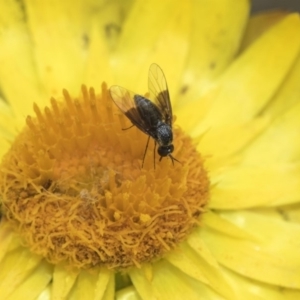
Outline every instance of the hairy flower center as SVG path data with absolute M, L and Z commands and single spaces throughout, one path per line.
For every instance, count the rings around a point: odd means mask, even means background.
M 130 126 L 130 122 L 115 106 L 110 98 L 104 83 L 101 95 L 96 95 L 93 89 L 88 90 L 83 85 L 82 96 L 75 100 L 64 90 L 64 101 L 51 100 L 51 108 L 46 107 L 43 112 L 35 105 L 36 117 L 27 117 L 27 125 L 17 138 L 3 160 L 0 170 L 0 195 L 6 217 L 19 233 L 28 247 L 33 251 L 44 256 L 52 263 L 66 261 L 74 266 L 84 268 L 100 265 L 112 268 L 126 268 L 159 258 L 183 240 L 199 220 L 199 216 L 208 199 L 209 182 L 203 166 L 203 160 L 194 147 L 191 140 L 178 128 L 174 128 L 174 155 L 181 163 L 172 164 L 171 158 L 164 158 L 160 163 L 157 156 L 155 169 L 153 165 L 154 144 L 150 142 L 143 169 L 141 167 L 147 136 L 135 127 L 125 130 L 121 130 Z

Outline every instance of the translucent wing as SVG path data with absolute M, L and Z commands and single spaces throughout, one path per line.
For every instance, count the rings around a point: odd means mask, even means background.
M 165 76 L 161 68 L 156 64 L 152 64 L 149 69 L 148 86 L 150 94 L 151 100 L 153 100 L 161 112 L 163 116 L 164 121 L 169 125 L 172 126 L 172 108 L 167 84 Z
M 134 97 L 136 94 L 122 87 L 118 86 L 115 85 L 110 88 L 110 93 L 113 100 L 117 107 L 129 118 L 133 125 L 137 126 L 143 132 L 152 136 L 151 132 L 149 132 L 152 125 L 148 123 L 146 118 L 143 118 L 140 113 L 136 106 L 136 104 L 134 100 Z

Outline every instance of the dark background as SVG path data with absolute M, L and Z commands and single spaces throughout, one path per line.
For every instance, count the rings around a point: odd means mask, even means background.
M 252 13 L 254 13 L 260 11 L 274 9 L 283 9 L 293 11 L 300 11 L 300 0 L 252 0 Z

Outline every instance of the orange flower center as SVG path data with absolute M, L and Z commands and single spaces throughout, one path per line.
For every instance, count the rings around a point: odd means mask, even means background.
M 116 108 L 103 83 L 101 95 L 96 95 L 93 88 L 88 91 L 84 85 L 80 98 L 73 98 L 64 90 L 64 101 L 51 100 L 51 108 L 46 107 L 43 112 L 35 105 L 36 117 L 27 117 L 27 125 L 15 141 L 0 166 L 0 192 L 4 214 L 20 235 L 27 246 L 34 252 L 44 256 L 52 263 L 64 261 L 75 267 L 86 268 L 97 265 L 121 269 L 140 264 L 159 258 L 182 241 L 197 223 L 209 196 L 209 180 L 203 166 L 203 160 L 193 145 L 192 140 L 178 128 L 174 128 L 174 155 L 182 164 L 175 162 L 173 167 L 171 159 L 165 158 L 159 162 L 157 157 L 155 170 L 153 164 L 154 144 L 150 143 L 148 149 L 143 168 L 141 167 L 147 136 L 135 127 L 122 131 L 131 125 L 127 118 Z

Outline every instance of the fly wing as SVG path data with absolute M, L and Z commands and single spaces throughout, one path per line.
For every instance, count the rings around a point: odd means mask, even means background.
M 154 102 L 161 112 L 163 116 L 164 121 L 169 125 L 172 126 L 172 108 L 170 100 L 169 92 L 165 76 L 161 68 L 156 64 L 152 64 L 149 69 L 148 86 L 150 94 L 150 97 Z
M 110 87 L 110 94 L 112 98 L 112 99 L 116 105 L 129 119 L 132 123 L 132 124 L 136 126 L 142 131 L 147 134 L 149 134 L 148 127 L 149 129 L 149 124 L 147 124 L 146 120 L 142 117 L 137 108 L 134 99 L 134 97 L 136 94 L 122 87 L 118 86 L 114 86 Z

